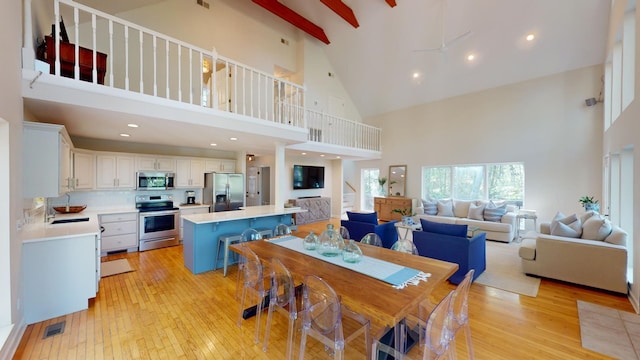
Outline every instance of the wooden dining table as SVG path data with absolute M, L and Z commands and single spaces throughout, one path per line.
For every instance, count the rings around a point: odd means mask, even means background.
M 410 254 L 365 244 L 358 244 L 364 255 L 414 269 L 431 274 L 427 281 L 421 281 L 414 285 L 408 285 L 401 289 L 397 289 L 387 282 L 372 277 L 322 260 L 271 242 L 267 239 L 237 244 L 231 246 L 232 251 L 239 253 L 242 245 L 249 247 L 263 262 L 267 263 L 273 258 L 277 258 L 288 268 L 297 284 L 302 283 L 304 275 L 316 275 L 324 279 L 336 292 L 341 298 L 342 303 L 351 309 L 371 319 L 371 334 L 376 337 L 384 333 L 385 329 L 393 328 L 408 315 L 415 312 L 420 302 L 428 298 L 434 289 L 445 282 L 458 268 L 458 264 Z

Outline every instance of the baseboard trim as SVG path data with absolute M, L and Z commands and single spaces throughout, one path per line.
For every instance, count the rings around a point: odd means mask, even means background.
M 18 347 L 23 335 L 26 330 L 26 325 L 23 320 L 21 323 L 16 326 L 13 326 L 9 333 L 9 335 L 0 349 L 0 359 L 12 359 Z

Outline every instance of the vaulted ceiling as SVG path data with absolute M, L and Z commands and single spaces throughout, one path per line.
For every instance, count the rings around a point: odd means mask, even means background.
M 338 0 L 207 0 L 214 9 L 217 2 L 222 2 L 266 24 L 280 29 L 286 27 L 322 44 L 337 75 L 363 118 L 463 94 L 602 63 L 605 59 L 610 0 Z M 96 0 L 79 0 L 111 14 L 165 0 L 114 0 L 107 2 Z M 476 55 L 473 63 L 465 60 L 470 53 Z M 456 41 L 451 41 L 467 31 L 471 34 Z M 529 42 L 524 37 L 534 33 L 535 39 Z M 416 51 L 430 48 L 441 48 L 434 51 Z

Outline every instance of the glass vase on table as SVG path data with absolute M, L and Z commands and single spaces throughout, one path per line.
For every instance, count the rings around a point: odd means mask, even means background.
M 303 246 L 305 250 L 316 250 L 319 241 L 318 236 L 317 236 L 312 232 L 314 231 L 310 231 L 310 232 L 303 240 Z
M 352 238 L 348 242 L 345 246 L 342 252 L 343 260 L 348 263 L 357 263 L 361 261 L 363 254 L 361 250 Z
M 318 241 L 318 245 L 316 249 L 318 253 L 324 256 L 332 257 L 340 255 L 345 245 L 344 241 L 342 237 L 338 232 L 334 230 L 333 224 L 327 224 L 327 229 L 320 234 Z

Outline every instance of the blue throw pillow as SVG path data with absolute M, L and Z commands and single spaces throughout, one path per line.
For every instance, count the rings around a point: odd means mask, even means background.
M 435 233 L 444 235 L 448 235 L 462 237 L 466 237 L 467 235 L 468 225 L 460 225 L 443 223 L 435 222 L 424 219 L 420 219 L 422 231 L 427 232 Z
M 367 213 L 351 212 L 347 211 L 347 215 L 349 220 L 352 221 L 362 222 L 366 223 L 370 223 L 376 225 L 378 224 L 377 213 L 375 212 L 371 213 Z

